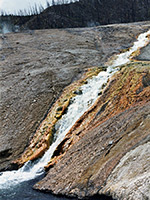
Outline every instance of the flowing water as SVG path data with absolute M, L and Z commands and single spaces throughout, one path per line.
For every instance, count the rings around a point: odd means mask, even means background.
M 116 60 L 114 61 L 113 65 L 107 67 L 107 70 L 101 72 L 96 76 L 91 79 L 89 79 L 87 84 L 81 86 L 82 94 L 75 96 L 72 100 L 72 102 L 68 109 L 67 113 L 63 115 L 61 119 L 56 123 L 55 127 L 56 131 L 55 136 L 55 141 L 46 152 L 43 157 L 35 162 L 27 162 L 23 167 L 18 170 L 2 172 L 0 175 L 0 199 L 44 199 L 57 199 L 58 197 L 49 196 L 43 195 L 45 196 L 40 197 L 41 193 L 36 192 L 30 189 L 35 182 L 40 177 L 44 174 L 44 167 L 48 162 L 52 156 L 56 148 L 64 138 L 66 134 L 74 124 L 84 113 L 90 106 L 94 104 L 98 96 L 98 94 L 101 90 L 103 84 L 107 83 L 108 79 L 117 71 L 117 67 L 126 63 L 130 61 L 129 58 L 131 54 L 139 48 L 145 46 L 149 39 L 146 36 L 150 34 L 150 30 L 145 33 L 139 35 L 138 39 L 130 49 L 130 50 L 117 56 Z M 66 198 L 61 198 L 64 199 Z

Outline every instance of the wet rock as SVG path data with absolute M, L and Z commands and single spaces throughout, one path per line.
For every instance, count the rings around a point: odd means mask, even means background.
M 98 94 L 98 96 L 102 95 L 102 91 L 101 90 Z
M 147 45 L 147 46 L 141 49 L 140 53 L 135 59 L 139 60 L 143 60 L 150 61 L 150 44 Z
M 57 108 L 57 111 L 62 111 L 63 109 L 63 107 L 61 106 Z
M 81 95 L 82 94 L 82 90 L 77 90 L 73 92 L 73 93 L 77 95 Z
M 8 149 L 6 149 L 0 152 L 0 158 L 6 158 L 10 156 L 11 154 L 12 149 L 10 148 Z
M 148 73 L 143 77 L 142 82 L 144 87 L 146 87 L 150 86 L 150 73 Z

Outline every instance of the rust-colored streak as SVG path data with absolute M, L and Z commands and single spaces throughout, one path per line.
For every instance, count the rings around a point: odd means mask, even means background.
M 57 152 L 56 156 L 52 159 L 47 166 L 47 168 L 52 166 L 57 160 L 61 158 L 60 155 L 65 154 L 67 150 L 83 136 L 89 130 L 93 129 L 112 117 L 134 106 L 144 104 L 150 100 L 150 88 L 149 84 L 150 74 L 150 62 L 137 62 L 126 65 L 118 72 L 112 77 L 102 94 L 91 108 L 81 116 L 81 117 L 74 125 L 68 133 L 65 138 L 61 143 L 56 150 Z M 143 77 L 145 77 L 146 85 L 143 84 Z
M 52 143 L 55 130 L 55 124 L 62 116 L 65 112 L 70 103 L 71 98 L 75 96 L 81 85 L 82 85 L 88 81 L 86 80 L 90 78 L 95 75 L 96 75 L 101 71 L 105 70 L 107 68 L 103 67 L 94 67 L 92 68 L 87 70 L 87 71 L 80 80 L 77 81 L 65 88 L 62 94 L 52 107 L 49 112 L 45 119 L 43 120 L 32 139 L 29 145 L 25 151 L 20 158 L 13 162 L 19 166 L 21 166 L 26 162 L 29 160 L 34 160 L 42 156 Z

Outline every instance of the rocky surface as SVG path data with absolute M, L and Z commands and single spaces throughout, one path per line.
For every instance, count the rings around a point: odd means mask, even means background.
M 143 60 L 150 61 L 150 45 L 149 43 L 146 47 L 141 49 L 140 55 L 135 58 L 138 60 Z
M 1 127 L 0 139 L 1 143 L 0 148 L 0 170 L 10 168 L 10 163 L 17 158 L 25 149 L 40 123 L 43 118 L 64 87 L 80 77 L 86 68 L 102 65 L 110 56 L 132 45 L 136 35 L 144 31 L 149 27 L 146 23 L 132 24 L 114 25 L 91 28 L 79 29 L 56 30 L 30 31 L 21 33 L 1 35 L 0 44 L 0 56 L 1 78 Z
M 150 159 L 150 142 L 147 142 L 146 144 L 140 145 L 133 150 L 129 152 L 121 159 L 119 164 L 117 166 L 113 171 L 107 181 L 107 183 L 100 193 L 105 193 L 110 194 L 114 197 L 112 198 L 121 199 L 126 199 L 126 195 L 129 199 L 149 199 L 150 197 L 150 165 L 149 167 Z
M 76 91 L 81 83 L 85 81 L 87 76 L 97 72 L 100 68 L 95 68 L 95 66 L 103 66 L 109 58 L 115 54 L 125 50 L 132 45 L 137 35 L 149 29 L 150 25 L 145 22 L 141 23 L 103 26 L 91 28 L 77 29 L 32 31 L 24 33 L 2 35 L 0 43 L 1 75 L 1 127 L 0 139 L 1 143 L 0 148 L 0 170 L 17 167 L 11 162 L 19 158 L 17 162 L 21 165 L 29 159 L 33 160 L 43 154 L 50 144 L 46 142 L 45 137 L 50 130 L 46 128 L 45 121 L 40 123 L 47 113 L 52 115 L 50 119 L 47 123 L 53 122 L 52 118 L 59 119 L 68 105 L 70 96 L 65 96 L 70 91 Z M 137 200 L 137 198 L 142 199 L 149 197 L 149 166 L 147 162 L 149 158 L 150 124 L 150 69 L 149 54 L 145 54 L 149 48 L 149 45 L 140 51 L 142 52 L 138 57 L 139 61 L 132 61 L 131 63 L 121 67 L 119 71 L 110 79 L 106 87 L 99 95 L 99 97 L 93 106 L 79 119 L 68 133 L 63 141 L 57 148 L 53 156 L 47 167 L 48 172 L 46 177 L 34 186 L 36 189 L 57 194 L 62 194 L 82 198 L 98 194 L 110 195 L 119 199 L 126 199 L 126 194 L 130 198 Z M 137 171 L 134 170 L 136 164 L 140 160 Z M 52 103 L 60 96 L 55 104 Z M 63 91 L 66 85 L 70 85 Z M 123 183 L 127 183 L 125 188 Z M 32 146 L 34 154 L 32 155 Z M 44 147 L 40 148 L 44 143 Z M 35 146 L 39 148 L 34 149 Z M 130 183 L 127 182 L 129 178 Z

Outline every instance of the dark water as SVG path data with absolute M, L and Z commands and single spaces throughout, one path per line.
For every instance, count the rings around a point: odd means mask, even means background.
M 24 182 L 19 184 L 19 185 L 12 187 L 9 189 L 1 190 L 0 188 L 0 200 L 77 200 L 77 198 L 74 198 L 58 197 L 48 193 L 43 193 L 32 189 L 32 186 L 40 180 L 41 180 L 42 177 L 41 176 L 39 180 L 39 178 L 29 181 Z M 91 197 L 90 196 L 89 200 L 114 200 L 110 197 L 102 196 L 95 195 L 97 196 Z
M 58 197 L 51 194 L 39 192 L 35 190 L 32 189 L 32 187 L 38 180 L 39 182 L 39 178 L 33 180 L 24 182 L 19 184 L 19 185 L 12 187 L 8 189 L 2 190 L 0 188 L 0 200 L 69 200 L 69 198 L 62 197 Z

